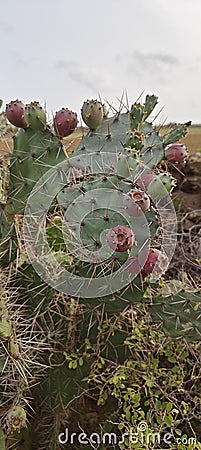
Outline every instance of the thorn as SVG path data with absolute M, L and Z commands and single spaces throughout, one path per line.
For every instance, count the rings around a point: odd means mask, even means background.
M 108 132 L 106 136 L 105 135 L 105 139 L 110 139 L 111 137 L 110 127 L 110 123 L 108 121 Z

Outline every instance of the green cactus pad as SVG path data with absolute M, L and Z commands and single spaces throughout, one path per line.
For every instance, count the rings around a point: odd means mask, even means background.
M 183 338 L 187 341 L 193 342 L 201 340 L 201 293 L 190 290 L 186 291 L 183 290 L 174 295 L 162 297 L 162 296 L 153 297 L 153 303 L 150 307 L 150 311 L 152 319 L 165 333 L 173 338 L 179 339 Z
M 141 124 L 143 120 L 144 112 L 144 105 L 142 105 L 139 103 L 135 103 L 131 106 L 130 115 L 130 120 L 131 130 L 139 130 Z
M 175 124 L 171 126 L 167 133 L 164 137 L 164 146 L 166 146 L 175 142 L 186 135 L 188 131 L 188 128 L 191 124 L 191 122 L 189 122 L 185 124 Z
M 154 109 L 158 102 L 158 97 L 154 95 L 147 95 L 145 100 L 144 109 L 144 119 L 148 119 L 146 118 L 150 116 L 150 115 Z
M 57 137 L 50 133 L 49 130 L 37 131 L 30 128 L 25 130 L 20 130 L 14 138 L 14 150 L 11 157 L 10 164 L 10 183 L 7 198 L 9 198 L 5 207 L 5 212 L 9 214 L 21 214 L 24 209 L 26 201 L 32 189 L 43 174 L 53 166 L 66 159 L 66 157 L 62 149 L 60 141 Z

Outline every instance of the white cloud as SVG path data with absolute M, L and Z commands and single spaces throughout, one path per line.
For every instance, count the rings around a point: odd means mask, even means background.
M 116 58 L 116 62 L 122 66 L 122 62 L 125 69 L 126 74 L 133 77 L 146 81 L 148 79 L 156 80 L 162 83 L 166 81 L 167 77 L 169 77 L 171 72 L 179 68 L 181 64 L 179 60 L 176 56 L 167 53 L 157 52 L 144 52 L 136 50 L 131 53 L 126 55 L 118 55 Z
M 12 24 L 5 22 L 0 21 L 0 28 L 3 32 L 4 33 L 13 33 L 14 29 L 14 26 Z
M 150 1 L 146 0 L 102 0 L 100 8 L 95 8 L 93 0 L 70 2 L 60 0 L 59 7 L 55 6 L 55 0 L 36 0 L 30 4 L 25 0 L 21 0 L 20 5 L 14 0 L 10 0 L 1 8 L 0 27 L 0 37 L 2 44 L 2 54 L 3 68 L 0 73 L 1 97 L 6 101 L 18 97 L 28 101 L 32 99 L 45 99 L 52 110 L 59 108 L 60 103 L 68 104 L 77 111 L 83 99 L 100 94 L 103 99 L 107 99 L 112 103 L 126 89 L 131 102 L 142 92 L 155 93 L 159 96 L 159 100 L 174 120 L 185 118 L 197 121 L 201 120 L 199 91 L 201 71 L 200 56 L 200 30 L 201 0 L 154 0 Z M 36 32 L 34 36 L 30 29 L 30 22 L 36 24 Z
M 55 64 L 55 68 L 65 70 L 69 77 L 74 83 L 83 85 L 88 88 L 92 91 L 106 90 L 111 87 L 111 77 L 108 72 L 98 68 L 93 67 L 85 66 L 76 61 L 60 60 Z

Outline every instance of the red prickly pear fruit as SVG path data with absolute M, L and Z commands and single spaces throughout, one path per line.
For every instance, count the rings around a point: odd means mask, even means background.
M 69 136 L 74 131 L 77 126 L 78 123 L 77 114 L 67 108 L 63 108 L 57 112 L 56 113 L 54 119 L 54 129 L 56 134 L 61 138 Z
M 141 215 L 143 211 L 144 212 L 147 211 L 150 207 L 150 200 L 148 196 L 143 190 L 137 189 L 136 190 L 132 190 L 125 195 L 123 205 L 129 215 L 135 217 Z
M 27 126 L 24 116 L 25 109 L 25 105 L 19 100 L 15 100 L 6 105 L 6 116 L 10 123 L 15 126 L 18 127 L 22 128 L 26 128 Z
M 174 163 L 178 162 L 182 162 L 186 159 L 188 155 L 188 151 L 187 147 L 183 144 L 172 144 L 174 145 L 169 145 L 165 150 L 165 156 L 168 161 Z
M 132 257 L 128 259 L 127 264 L 128 271 L 135 275 L 137 275 L 140 273 L 143 279 L 147 277 L 148 275 L 152 274 L 153 270 L 155 271 L 155 274 L 159 276 L 167 270 L 168 264 L 169 261 L 167 256 L 164 253 L 157 249 L 153 248 L 148 248 L 150 249 L 146 249 L 142 250 L 139 254 L 138 257 Z
M 136 181 L 136 185 L 141 189 L 145 191 L 148 187 L 152 180 L 156 178 L 156 175 L 152 173 L 146 173 L 148 174 L 144 174 L 139 177 Z
M 107 242 L 109 246 L 109 247 L 118 252 L 122 252 L 126 251 L 132 247 L 134 243 L 135 240 L 135 236 L 132 230 L 128 226 L 124 226 L 118 225 L 108 231 L 107 238 Z
M 101 123 L 103 119 L 104 115 L 104 111 L 102 103 L 97 100 L 88 100 L 83 103 L 81 110 L 81 114 L 83 119 L 85 123 L 91 130 L 95 130 Z
M 153 271 L 157 261 L 162 256 L 162 252 L 159 250 L 154 248 L 150 248 L 148 254 L 147 258 L 142 270 L 141 271 L 142 278 L 144 278 L 151 274 Z

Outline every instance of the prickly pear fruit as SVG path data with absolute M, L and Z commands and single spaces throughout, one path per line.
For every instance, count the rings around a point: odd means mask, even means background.
M 6 105 L 6 116 L 9 121 L 13 125 L 17 127 L 24 128 L 28 127 L 27 126 L 24 116 L 25 109 L 25 105 L 19 100 L 15 100 Z
M 163 198 L 168 194 L 170 194 L 175 186 L 176 185 L 175 180 L 172 176 L 165 172 L 163 174 L 162 172 L 157 175 L 156 175 L 152 173 L 146 173 L 139 177 L 135 182 L 138 187 L 147 192 L 147 193 L 152 199 L 156 200 L 162 198 Z M 163 187 L 164 185 L 165 189 Z
M 123 205 L 124 203 L 124 207 L 129 215 L 134 217 L 138 216 L 143 212 L 147 211 L 150 207 L 150 200 L 148 196 L 143 190 L 135 189 L 136 190 L 132 190 L 125 195 Z
M 77 125 L 78 122 L 76 113 L 72 111 L 67 108 L 63 108 L 57 112 L 56 113 L 54 119 L 54 125 L 55 133 L 61 138 L 66 137 L 72 133 L 75 129 Z
M 186 158 L 188 155 L 188 151 L 187 147 L 183 144 L 175 144 L 173 145 L 169 145 L 165 150 L 165 156 L 167 160 L 173 163 L 179 162 L 183 162 Z
M 147 259 L 143 268 L 141 272 L 142 278 L 146 277 L 152 273 L 154 269 L 157 270 L 157 273 L 162 274 L 167 269 L 168 263 L 168 259 L 166 255 L 159 250 L 154 248 L 150 248 L 149 250 Z
M 166 255 L 164 253 L 157 249 L 153 248 L 148 248 L 150 249 L 144 249 L 139 253 L 138 257 L 132 257 L 128 259 L 127 263 L 127 267 L 130 272 L 135 275 L 141 274 L 142 278 L 146 278 L 149 275 L 155 270 L 156 275 L 160 275 L 165 272 L 168 266 L 168 259 Z
M 25 105 L 25 113 L 24 115 L 27 126 L 33 128 L 34 130 L 41 131 L 45 129 L 46 127 L 46 115 L 45 111 L 42 107 L 38 102 L 32 102 L 29 104 Z
M 8 412 L 7 416 L 6 417 L 6 425 L 8 428 L 8 430 L 13 431 L 17 430 L 20 431 L 20 429 L 26 426 L 26 412 L 24 408 L 20 406 L 13 406 Z
M 83 103 L 81 110 L 81 114 L 83 119 L 85 123 L 91 130 L 95 130 L 101 123 L 102 122 L 104 113 L 102 103 L 97 100 L 88 100 Z
M 135 236 L 132 230 L 128 226 L 124 226 L 118 225 L 108 231 L 107 238 L 107 240 L 109 247 L 118 252 L 123 252 L 129 249 L 133 246 L 135 238 Z
M 136 182 L 136 185 L 141 189 L 146 191 L 146 190 L 151 182 L 152 180 L 156 178 L 156 175 L 152 173 L 146 173 L 140 176 L 139 177 Z

